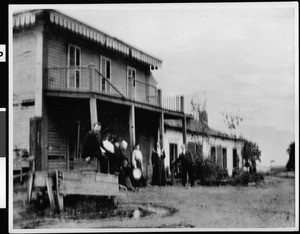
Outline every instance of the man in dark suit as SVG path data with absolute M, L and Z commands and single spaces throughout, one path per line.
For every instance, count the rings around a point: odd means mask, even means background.
M 101 138 L 101 132 L 100 134 L 101 129 L 101 125 L 98 121 L 93 125 L 93 129 L 86 134 L 83 145 L 83 151 L 82 155 L 86 160 L 89 163 L 90 159 L 97 158 L 97 172 L 108 173 L 108 158 L 102 152 L 100 148 L 105 149 Z
M 180 161 L 181 162 L 182 178 L 182 185 L 185 187 L 187 180 L 187 174 L 188 174 L 191 187 L 194 187 L 194 173 L 193 166 L 194 160 L 190 152 L 186 152 L 186 148 L 184 144 L 181 146 L 182 150 L 182 151 L 177 159 L 172 163 L 172 167 Z

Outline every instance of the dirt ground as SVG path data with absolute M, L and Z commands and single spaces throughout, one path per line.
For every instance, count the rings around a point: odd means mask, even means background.
M 33 229 L 76 229 L 83 230 L 99 228 L 286 228 L 295 226 L 295 178 L 283 178 L 266 176 L 264 182 L 259 184 L 246 187 L 220 186 L 221 187 L 206 187 L 198 185 L 194 188 L 178 186 L 155 187 L 149 186 L 133 193 L 134 192 L 121 192 L 117 199 L 120 207 L 133 206 L 139 207 L 146 206 L 158 208 L 155 214 L 143 217 L 135 216 L 102 218 L 83 216 L 76 218 L 70 216 L 62 215 L 45 214 L 41 215 L 30 208 L 33 206 L 26 203 L 26 185 L 20 186 L 15 186 L 13 200 L 13 229 L 22 229 L 26 228 Z M 163 214 L 164 210 L 169 212 Z M 161 214 L 158 212 L 161 207 Z M 49 212 L 50 209 L 45 209 Z

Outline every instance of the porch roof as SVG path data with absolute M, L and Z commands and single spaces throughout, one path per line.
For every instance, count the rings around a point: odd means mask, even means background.
M 13 28 L 15 29 L 27 27 L 32 26 L 37 22 L 37 17 L 45 12 L 49 13 L 45 15 L 44 20 L 79 35 L 89 40 L 96 42 L 109 49 L 121 53 L 126 56 L 130 56 L 134 59 L 138 61 L 149 65 L 156 69 L 162 65 L 162 60 L 142 51 L 131 45 L 122 41 L 88 25 L 68 16 L 55 10 L 34 10 L 17 13 L 13 15 Z

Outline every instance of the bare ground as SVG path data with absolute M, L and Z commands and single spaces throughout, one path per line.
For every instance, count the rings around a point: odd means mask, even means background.
M 149 186 L 134 193 L 130 192 L 121 192 L 117 199 L 121 207 L 132 206 L 151 206 L 156 207 L 156 214 L 138 218 L 130 217 L 113 217 L 107 218 L 82 216 L 75 218 L 68 215 L 57 215 L 51 214 L 50 208 L 45 210 L 49 213 L 42 215 L 33 210 L 32 205 L 26 204 L 26 185 L 22 186 L 15 186 L 13 200 L 14 205 L 13 210 L 13 229 L 33 228 L 46 229 L 74 229 L 105 228 L 214 228 L 282 228 L 295 226 L 295 178 L 266 177 L 264 182 L 256 186 L 240 187 L 227 186 L 211 187 L 197 186 L 193 188 L 184 188 L 180 186 L 175 186 L 157 187 Z M 163 214 L 166 210 L 171 211 L 167 214 Z

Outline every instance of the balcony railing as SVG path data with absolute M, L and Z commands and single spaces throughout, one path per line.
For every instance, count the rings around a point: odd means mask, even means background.
M 162 107 L 163 109 L 181 112 L 183 112 L 183 97 L 178 96 L 174 97 L 162 97 L 161 90 L 157 89 L 156 86 L 138 80 L 129 79 L 126 83 L 127 87 L 122 89 L 127 91 L 122 91 L 113 84 L 111 83 L 110 79 L 104 77 L 94 65 L 83 67 L 56 67 L 46 68 L 45 73 L 45 89 L 49 90 L 64 91 L 83 92 L 81 91 L 93 92 L 118 97 L 122 97 L 123 99 L 127 99 Z
M 164 96 L 166 97 L 162 97 L 162 101 L 161 105 L 163 109 L 165 109 L 180 112 L 184 112 L 184 101 L 183 96 Z

